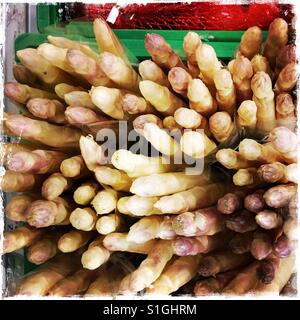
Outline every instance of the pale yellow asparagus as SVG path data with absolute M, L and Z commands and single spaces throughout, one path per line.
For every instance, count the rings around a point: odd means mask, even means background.
M 190 108 L 193 109 L 198 112 L 202 115 L 206 116 L 211 114 L 215 112 L 217 108 L 217 105 L 215 100 L 212 96 L 209 90 L 202 80 L 198 79 L 194 79 L 189 82 L 187 94 L 190 104 Z
M 99 110 L 92 101 L 91 97 L 88 92 L 78 90 L 68 92 L 64 94 L 64 99 L 66 103 L 70 106 L 75 107 L 83 107 L 91 109 L 95 111 L 99 111 Z
M 233 82 L 232 77 L 230 73 L 227 69 L 219 69 L 215 74 L 214 79 L 214 83 L 216 87 L 217 92 L 216 93 L 216 99 L 218 104 L 218 108 L 219 110 L 228 112 L 231 116 L 234 113 L 236 104 L 236 97 L 235 88 Z
M 251 81 L 251 88 L 253 92 L 253 100 L 256 104 L 257 108 L 257 129 L 263 132 L 269 132 L 275 127 L 276 123 L 275 112 L 275 108 L 274 93 L 272 87 L 272 83 L 271 79 L 268 74 L 262 71 L 258 71 L 253 77 Z
M 199 128 L 202 122 L 203 116 L 194 110 L 187 108 L 180 108 L 176 110 L 174 114 L 174 118 L 177 124 L 178 124 L 182 127 L 188 129 L 195 129 Z
M 120 120 L 124 118 L 124 112 L 122 108 L 122 99 L 124 95 L 121 90 L 113 88 L 109 88 L 102 86 L 96 86 L 98 87 L 93 87 L 90 91 L 91 100 L 95 106 L 104 113 L 112 118 Z
M 81 154 L 84 160 L 85 164 L 90 171 L 95 171 L 96 168 L 103 164 L 105 164 L 107 159 L 100 145 L 95 141 L 91 135 L 87 136 L 81 136 L 79 142 Z
M 7 129 L 14 135 L 19 136 L 29 141 L 44 144 L 51 147 L 59 148 L 78 147 L 78 142 L 81 134 L 79 130 L 67 127 L 68 126 L 61 126 L 50 124 L 45 121 L 35 120 L 21 115 L 13 114 L 9 114 L 4 122 Z
M 126 276 L 122 281 L 120 285 L 120 293 L 126 294 L 129 293 L 134 293 L 142 290 L 150 286 L 154 281 L 158 279 L 167 263 L 172 258 L 173 254 L 173 250 L 170 241 L 161 240 L 155 245 L 153 247 L 146 258 L 135 271 Z
M 106 189 L 99 191 L 92 200 L 91 203 L 97 214 L 97 215 L 101 215 L 109 213 L 115 210 L 117 206 L 118 197 L 118 193 L 113 189 L 109 188 L 106 188 Z
M 119 201 L 118 206 L 118 210 L 121 205 L 121 211 L 119 210 L 122 214 L 123 209 L 122 208 L 125 204 L 126 210 L 131 214 L 134 216 L 147 216 L 161 214 L 163 213 L 158 209 L 154 208 L 154 204 L 159 200 L 159 197 L 142 197 L 137 195 L 133 195 L 133 196 L 121 198 Z
M 81 259 L 82 264 L 85 269 L 94 270 L 98 268 L 106 262 L 107 262 L 110 257 L 111 253 L 109 250 L 104 247 L 103 242 L 104 237 L 102 236 L 98 236 L 97 238 L 90 243 L 87 250 L 83 252 Z
M 272 80 L 274 79 L 274 73 L 270 66 L 269 62 L 267 58 L 259 54 L 257 54 L 251 59 L 251 63 L 253 70 L 254 75 L 256 72 L 263 71 L 269 75 Z
M 99 49 L 100 52 L 109 52 L 115 55 L 116 56 L 121 57 L 125 62 L 129 64 L 129 61 L 126 55 L 124 48 L 121 43 L 117 36 L 114 33 L 105 20 L 101 18 L 97 18 L 96 20 L 95 18 L 93 25 L 93 29 Z
M 212 85 L 214 84 L 214 78 L 217 71 L 221 69 L 221 64 L 216 55 L 216 53 L 213 47 L 207 44 L 203 44 L 199 46 L 198 46 L 195 53 L 197 62 L 202 75 L 205 82 Z
M 156 109 L 151 106 L 151 104 L 142 97 L 136 95 L 131 93 L 126 93 L 122 98 L 122 102 L 121 102 L 123 110 L 128 113 L 131 114 L 136 114 L 155 113 Z
M 143 130 L 143 135 L 147 141 L 149 141 L 154 148 L 163 154 L 167 156 L 173 157 L 180 157 L 181 154 L 180 147 L 177 141 L 163 129 L 161 129 L 158 125 L 154 123 L 148 122 L 149 123 L 145 123 Z M 134 126 L 135 128 L 135 123 Z
M 18 50 L 16 54 L 22 64 L 27 68 L 35 75 L 44 83 L 50 87 L 48 88 L 52 88 L 58 84 L 65 83 L 72 84 L 72 78 L 66 73 L 62 70 L 52 64 L 48 61 L 43 56 L 39 54 L 37 49 L 27 48 L 22 50 Z
M 66 159 L 62 161 L 60 166 L 60 170 L 65 177 L 72 178 L 77 178 L 88 175 L 88 170 L 86 166 L 82 156 L 81 155 L 77 155 Z
M 192 256 L 180 257 L 173 262 L 165 268 L 157 280 L 153 283 L 150 286 L 146 291 L 146 295 L 168 295 L 176 291 L 181 287 L 187 283 L 196 275 L 198 264 L 201 258 L 201 255 Z
M 259 27 L 255 26 L 248 28 L 244 33 L 241 39 L 237 55 L 242 55 L 248 58 L 248 59 L 252 59 L 255 55 L 260 53 L 261 52 L 262 40 L 262 31 Z
M 286 160 L 290 159 L 291 160 L 295 160 L 291 162 L 296 162 L 297 155 L 295 154 L 297 150 L 298 142 L 297 135 L 289 129 L 285 127 L 277 127 L 271 131 L 269 135 L 269 139 L 271 143 L 276 150 L 281 153 Z
M 128 241 L 127 238 L 127 233 L 119 233 L 115 232 L 109 234 L 104 237 L 103 241 L 103 245 L 110 251 L 119 251 L 136 253 L 143 254 L 147 254 L 151 251 L 153 247 L 157 242 L 157 240 L 150 240 L 146 242 L 142 243 L 137 243 Z
M 94 86 L 104 86 L 111 87 L 115 85 L 111 80 L 104 72 L 99 64 L 94 58 L 92 58 L 85 54 L 81 50 L 75 49 L 67 49 L 66 60 L 67 62 L 76 73 L 80 75 L 89 83 Z
M 20 151 L 15 153 L 11 155 L 7 164 L 7 169 L 17 172 L 24 173 L 41 174 L 57 172 L 59 170 L 61 162 L 69 156 L 64 153 L 56 151 L 44 150 L 38 149 L 33 151 Z
M 67 59 L 67 55 L 68 49 L 64 48 L 56 47 L 56 46 L 49 43 L 42 43 L 42 44 L 38 46 L 37 50 L 38 54 L 42 56 L 44 58 L 50 63 L 55 66 L 73 75 L 75 74 L 75 71 L 69 63 Z M 61 81 L 64 82 L 66 81 Z
M 0 176 L 0 189 L 4 192 L 20 192 L 29 191 L 40 187 L 45 177 L 42 175 L 36 175 L 28 173 L 21 173 L 8 170 L 6 170 L 4 175 Z
M 269 143 L 261 144 L 253 139 L 245 139 L 240 142 L 239 147 L 239 152 L 241 156 L 248 160 L 257 161 L 264 163 L 272 163 L 276 161 L 280 161 L 279 162 L 284 160 L 284 158 L 281 153 L 276 150 L 271 143 Z
M 220 111 L 222 112 L 217 112 L 212 115 L 209 119 L 209 127 L 211 132 L 217 141 L 220 143 L 227 141 L 234 133 L 235 129 L 236 129 L 234 124 L 230 116 L 230 114 L 224 111 Z
M 171 47 L 161 35 L 153 33 L 147 33 L 145 37 L 145 47 L 147 51 L 148 51 L 154 62 L 164 69 L 168 70 L 174 67 L 181 67 L 185 68 L 185 67 L 180 58 L 173 50 Z
M 168 75 L 168 79 L 174 91 L 184 97 L 187 97 L 187 92 L 189 83 L 192 79 L 192 77 L 185 69 L 178 67 L 174 67 L 169 71 Z
M 250 100 L 244 100 L 240 105 L 237 111 L 238 117 L 238 121 L 239 125 L 248 129 L 253 130 L 256 128 L 257 120 L 257 107 L 254 101 Z
M 107 123 L 107 121 L 111 120 L 111 119 L 105 116 L 97 114 L 97 113 L 92 110 L 85 107 L 77 107 L 69 106 L 71 107 L 67 107 L 64 113 L 65 118 L 70 125 L 76 126 L 80 128 L 85 126 L 86 125 L 92 125 L 98 123 Z
M 142 94 L 147 101 L 158 111 L 166 115 L 171 115 L 179 108 L 184 106 L 184 102 L 176 96 L 166 87 L 149 80 L 144 80 L 139 83 L 139 87 Z
M 105 215 L 99 218 L 96 223 L 96 230 L 97 230 L 99 234 L 105 235 L 109 234 L 113 232 L 120 231 L 120 230 L 124 224 L 124 222 L 121 215 L 114 213 L 106 215 Z
M 126 172 L 130 178 L 135 178 L 141 176 L 148 175 L 156 173 L 161 173 L 168 172 L 172 170 L 172 165 L 163 163 L 163 158 L 159 156 L 160 157 L 149 157 L 138 154 L 134 154 L 133 152 L 123 149 L 121 149 L 114 152 L 111 159 L 111 163 L 118 169 Z
M 43 197 L 44 198 L 48 200 L 52 200 L 56 198 L 62 194 L 65 191 L 71 188 L 72 184 L 71 180 L 70 179 L 65 177 L 60 173 L 54 173 L 45 180 L 42 186 L 42 188 L 41 193 Z
M 257 170 L 256 168 L 248 168 L 244 169 L 240 169 L 234 174 L 232 178 L 234 185 L 239 186 L 248 186 L 258 183 Z
M 17 295 L 30 296 L 46 296 L 54 285 L 69 275 L 75 272 L 79 267 L 79 263 L 78 256 L 74 255 L 73 256 L 67 255 L 62 254 L 49 261 L 41 266 L 32 273 L 28 274 L 21 282 L 17 287 L 16 292 Z
M 161 68 L 154 62 L 150 60 L 145 60 L 141 62 L 140 62 L 138 67 L 139 71 L 139 73 L 141 76 L 143 80 L 149 80 L 166 87 L 171 88 L 170 84 L 168 80 L 167 76 Z
M 117 202 L 117 210 L 118 212 L 129 216 L 133 216 L 134 218 L 134 214 L 131 213 L 127 208 L 127 203 L 130 197 L 128 196 L 126 197 L 121 197 Z
M 188 68 L 190 72 L 193 77 L 198 77 L 200 73 L 200 71 L 197 62 L 196 55 L 196 51 L 198 47 L 202 45 L 201 37 L 195 32 L 188 32 L 184 38 L 183 41 L 183 49 L 184 49 L 187 60 Z
M 241 169 L 245 169 L 251 167 L 256 164 L 255 163 L 255 162 L 247 160 L 237 151 L 230 149 L 220 149 L 216 154 L 216 159 L 224 166 L 228 169 L 237 169 L 235 170 Z
M 57 37 L 49 35 L 47 38 L 48 42 L 56 46 L 61 48 L 72 49 L 77 49 L 81 51 L 85 54 L 92 58 L 96 59 L 98 58 L 98 54 L 88 46 L 89 45 L 84 43 L 84 42 L 75 41 L 62 37 Z
M 126 173 L 121 171 L 117 169 L 113 169 L 107 166 L 100 166 L 95 169 L 95 176 L 98 182 L 102 184 L 110 186 L 114 189 L 118 191 L 129 191 L 130 188 L 132 183 L 132 180 Z
M 160 216 L 152 215 L 154 216 L 144 217 L 139 220 L 131 226 L 129 231 L 127 235 L 127 241 L 137 243 L 143 243 L 156 238 L 168 240 L 175 238 L 176 234 L 172 226 L 172 218 L 168 216 Z
M 297 163 L 293 163 L 286 166 L 285 169 L 284 175 L 287 180 L 287 181 L 297 183 L 297 185 L 299 181 L 298 170 L 298 165 Z
M 44 200 L 39 200 L 35 201 L 31 204 L 27 210 L 28 213 L 26 218 L 28 223 L 32 226 L 39 228 L 42 228 L 54 225 L 65 225 L 70 223 L 69 218 L 72 211 L 73 204 L 65 199 L 60 197 L 58 197 L 52 201 Z
M 65 94 L 67 94 L 71 92 L 82 91 L 84 92 L 86 90 L 82 88 L 77 86 L 73 86 L 66 83 L 60 83 L 56 85 L 54 89 L 57 96 L 63 100 L 65 100 Z
M 215 142 L 210 139 L 206 134 L 203 129 L 197 129 L 197 131 L 185 131 L 181 137 L 180 142 L 181 151 L 186 154 L 192 157 L 197 159 L 202 158 L 209 154 L 216 149 L 216 145 Z
M 93 200 L 97 193 L 97 191 L 99 188 L 98 184 L 97 183 L 92 181 L 89 181 L 82 184 L 74 191 L 73 198 L 76 203 L 80 205 L 87 205 Z
M 56 99 L 58 98 L 56 94 L 43 90 L 31 87 L 30 86 L 18 83 L 11 82 L 7 82 L 4 86 L 4 95 L 10 99 L 18 103 L 22 104 L 26 104 L 30 99 L 37 98 Z
M 53 123 L 62 124 L 66 123 L 66 121 L 64 113 L 66 108 L 61 102 L 57 100 L 53 100 L 42 98 L 33 98 L 35 99 L 31 99 L 27 102 L 26 106 L 29 112 L 34 116 L 38 118 L 46 120 Z
M 205 171 L 201 174 L 197 175 L 187 175 L 183 172 L 173 172 L 169 173 L 153 174 L 148 176 L 140 177 L 133 181 L 130 191 L 131 193 L 146 197 L 159 196 L 169 195 L 178 192 L 184 191 L 199 185 L 203 185 L 210 182 L 210 176 L 209 171 Z
M 221 184 L 209 184 L 201 186 L 197 186 L 186 191 L 175 193 L 169 196 L 165 196 L 159 199 L 154 205 L 154 207 L 163 213 L 172 214 L 177 214 L 210 206 L 216 203 L 219 198 L 223 196 L 226 191 L 225 185 Z
M 180 151 L 178 143 L 163 129 L 163 124 L 161 120 L 156 116 L 152 114 L 148 114 L 146 115 L 142 115 L 136 118 L 133 122 L 133 126 L 136 132 L 142 135 L 159 151 L 164 154 L 169 156 L 180 155 Z
M 11 231 L 4 232 L 3 237 L 3 246 L 2 253 L 4 254 L 12 252 L 18 250 L 27 246 L 31 244 L 34 240 L 38 239 L 43 233 L 45 231 L 41 229 L 37 229 L 29 226 L 22 226 L 24 227 L 19 227 Z
M 99 57 L 98 62 L 99 65 L 108 78 L 112 80 L 118 87 L 136 92 L 139 92 L 138 86 L 140 78 L 136 71 L 128 64 L 121 58 L 109 52 L 102 52 Z
M 59 238 L 58 245 L 59 250 L 65 253 L 68 253 L 73 252 L 82 247 L 89 242 L 89 240 L 93 237 L 94 233 L 93 232 L 89 232 L 77 230 L 72 230 L 64 234 Z
M 13 221 L 24 222 L 26 221 L 28 212 L 27 210 L 32 202 L 36 199 L 36 195 L 26 194 L 20 194 L 22 195 L 17 195 L 12 198 L 7 204 L 5 208 L 5 214 L 7 218 Z
M 72 212 L 69 218 L 71 224 L 75 229 L 85 231 L 90 231 L 95 229 L 97 218 L 96 212 L 92 209 L 87 207 L 83 208 L 77 208 L 73 211 Z

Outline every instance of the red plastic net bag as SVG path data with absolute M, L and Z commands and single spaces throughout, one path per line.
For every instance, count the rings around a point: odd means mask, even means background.
M 243 30 L 255 25 L 263 29 L 267 29 L 271 21 L 279 16 L 283 16 L 289 21 L 292 16 L 292 6 L 275 3 L 226 4 L 221 4 L 214 2 L 178 2 L 174 3 L 162 3 L 132 4 L 124 5 L 121 7 L 116 3 L 109 3 L 100 5 L 92 4 L 84 4 L 84 14 L 90 21 L 100 16 L 112 23 L 113 28 L 144 29 L 172 29 L 195 30 L 199 29 L 206 30 Z

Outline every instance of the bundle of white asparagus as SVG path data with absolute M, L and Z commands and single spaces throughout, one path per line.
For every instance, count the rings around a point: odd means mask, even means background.
M 295 251 L 297 243 L 297 147 L 295 103 L 292 92 L 297 82 L 298 72 L 293 55 L 294 45 L 288 43 L 288 24 L 280 17 L 271 23 L 267 40 L 262 50 L 262 31 L 257 27 L 250 28 L 244 34 L 234 58 L 226 65 L 221 64 L 213 47 L 202 41 L 198 33 L 188 31 L 183 40 L 185 59 L 179 57 L 161 35 L 146 34 L 145 45 L 152 59 L 139 62 L 138 71 L 131 66 L 121 43 L 103 19 L 94 20 L 94 31 L 100 52 L 95 52 L 85 44 L 58 37 L 48 36 L 48 42 L 37 47 L 18 51 L 17 55 L 21 63 L 13 68 L 17 82 L 5 84 L 5 96 L 26 108 L 24 114 L 5 113 L 3 122 L 6 134 L 23 139 L 21 143 L 8 143 L 3 146 L 2 161 L 7 171 L 1 178 L 1 189 L 5 192 L 17 192 L 6 205 L 5 212 L 8 219 L 22 223 L 20 227 L 4 233 L 3 254 L 26 248 L 27 259 L 40 267 L 22 279 L 14 294 L 26 295 L 85 296 L 109 296 L 124 294 L 164 295 L 186 293 L 196 296 L 218 294 L 240 295 L 250 293 L 257 295 L 291 293 L 295 270 Z M 101 123 L 101 127 L 109 128 L 112 121 L 126 121 L 132 125 L 136 133 L 157 151 L 155 156 L 123 148 L 112 150 L 84 131 L 85 127 Z M 125 259 L 129 257 L 135 268 L 131 273 L 113 261 L 117 251 Z M 245 134 L 237 149 L 230 149 L 232 140 L 242 129 Z M 204 160 L 207 155 L 215 156 L 216 164 L 207 167 Z M 222 167 L 229 181 L 215 174 L 216 167 Z M 192 172 L 188 160 L 205 165 Z M 258 134 L 269 139 L 257 141 L 253 138 Z

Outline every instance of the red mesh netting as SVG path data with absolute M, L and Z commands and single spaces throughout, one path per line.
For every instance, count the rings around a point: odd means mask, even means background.
M 158 29 L 185 29 L 220 30 L 243 30 L 255 25 L 259 26 L 263 29 L 267 29 L 271 21 L 278 16 L 284 17 L 289 21 L 292 17 L 292 5 L 282 5 L 274 3 L 252 3 L 248 5 L 225 5 L 209 2 L 194 2 L 190 3 L 152 3 L 144 5 L 142 4 L 132 4 L 128 5 L 124 8 L 119 8 L 119 14 L 114 24 L 112 24 L 113 28 Z M 109 3 L 104 5 L 88 4 L 84 4 L 84 14 L 89 20 L 93 20 L 97 17 L 101 16 L 106 19 L 115 3 Z

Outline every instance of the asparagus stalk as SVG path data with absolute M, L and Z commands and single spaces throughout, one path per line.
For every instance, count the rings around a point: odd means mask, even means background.
M 25 139 L 34 142 L 40 143 L 51 147 L 62 148 L 74 147 L 78 147 L 78 142 L 81 134 L 79 130 L 71 128 L 64 126 L 60 126 L 48 123 L 44 121 L 36 120 L 31 119 L 21 115 L 11 114 L 7 116 L 4 124 L 13 135 L 20 136 Z
M 30 225 L 38 228 L 42 228 L 47 227 L 53 225 L 62 225 L 69 224 L 69 217 L 71 213 L 72 209 L 72 204 L 69 204 L 64 198 L 58 197 L 52 201 L 44 200 L 39 200 L 35 201 L 31 204 L 27 210 L 27 221 Z
M 15 229 L 12 231 L 8 231 L 4 233 L 3 246 L 3 252 L 4 254 L 12 252 L 28 246 L 41 236 L 44 232 L 44 230 L 40 230 L 29 226 L 22 226 L 24 227 L 19 227 Z

